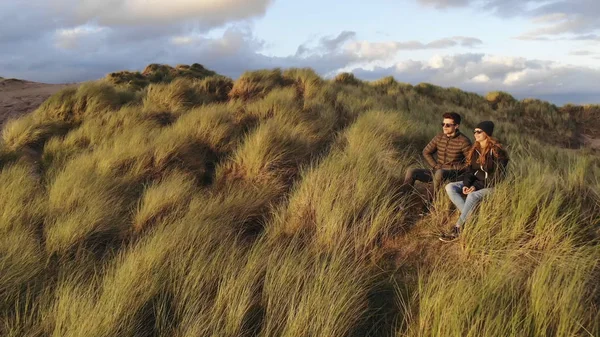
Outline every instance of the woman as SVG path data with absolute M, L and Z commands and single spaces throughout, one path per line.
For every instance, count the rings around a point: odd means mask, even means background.
M 474 131 L 475 143 L 472 147 L 466 159 L 466 166 L 467 170 L 462 181 L 447 184 L 445 188 L 451 200 L 460 212 L 460 216 L 455 225 L 450 232 L 442 235 L 439 239 L 446 242 L 457 240 L 461 230 L 469 215 L 480 201 L 484 197 L 492 192 L 496 183 L 502 179 L 509 159 L 506 152 L 498 141 L 492 137 L 494 128 L 494 123 L 490 121 L 483 121 L 477 125 Z M 466 200 L 462 197 L 466 194 Z

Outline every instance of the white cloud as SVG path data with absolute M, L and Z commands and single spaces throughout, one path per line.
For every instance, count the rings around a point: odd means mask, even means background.
M 471 81 L 478 83 L 485 83 L 490 81 L 490 79 L 487 75 L 483 74 L 479 74 L 471 79 Z
M 175 45 L 188 45 L 193 43 L 197 40 L 190 36 L 176 36 L 171 38 L 171 42 Z
M 185 21 L 192 21 L 206 27 L 218 26 L 231 21 L 236 21 L 263 15 L 273 0 L 49 0 L 50 4 L 57 14 L 64 16 L 78 23 L 85 23 L 93 21 L 102 26 L 141 25 L 150 24 L 154 25 L 161 24 L 170 24 Z
M 154 38 L 158 36 L 184 34 L 192 31 L 203 32 L 235 22 L 243 22 L 263 15 L 274 0 L 26 0 L 1 0 L 0 5 L 0 54 L 6 43 L 18 43 L 26 40 L 33 41 L 49 35 L 59 35 L 79 30 L 83 27 L 97 27 L 108 29 L 111 40 L 130 41 L 138 41 L 142 39 Z M 59 41 L 60 46 L 71 48 L 75 42 Z
M 352 42 L 344 46 L 344 52 L 351 54 L 357 55 L 357 57 L 366 61 L 381 60 L 387 60 L 391 59 L 397 55 L 399 49 L 397 43 L 393 42 L 377 42 L 359 41 L 355 41 L 357 42 Z
M 465 6 L 469 4 L 470 0 L 418 0 L 421 4 L 433 6 L 437 8 L 458 7 Z
M 525 40 L 552 40 L 548 37 L 560 37 L 564 35 L 571 38 L 584 40 L 586 36 L 594 36 L 600 29 L 600 1 L 596 0 L 415 0 L 421 4 L 440 8 L 472 6 L 475 10 L 492 12 L 502 17 L 519 17 L 528 18 L 537 27 L 516 37 Z
M 73 50 L 76 49 L 82 49 L 83 45 L 82 44 L 90 42 L 89 40 L 95 40 L 91 42 L 97 42 L 97 39 L 101 37 L 102 34 L 106 32 L 106 29 L 101 27 L 80 26 L 75 28 L 67 29 L 60 29 L 55 32 L 55 45 L 60 48 Z
M 266 44 L 243 25 L 245 21 L 264 14 L 273 0 L 223 0 L 219 1 L 199 0 L 103 0 L 27 0 L 0 1 L 0 75 L 55 83 L 88 80 L 102 77 L 109 72 L 127 69 L 138 70 L 150 63 L 176 64 L 197 62 L 224 75 L 236 77 L 244 71 L 265 68 L 311 67 L 326 77 L 344 69 L 356 68 L 357 75 L 367 78 L 378 78 L 394 74 L 399 80 L 414 83 L 425 81 L 445 86 L 455 86 L 474 91 L 506 90 L 530 95 L 557 94 L 598 91 L 595 85 L 600 79 L 598 70 L 580 67 L 571 67 L 551 62 L 471 53 L 436 56 L 428 60 L 408 60 L 390 64 L 402 51 L 425 50 L 443 50 L 453 48 L 476 48 L 484 43 L 475 37 L 457 36 L 444 37 L 431 41 L 361 41 L 356 32 L 346 31 L 334 36 L 327 36 L 300 46 L 295 54 L 286 56 L 267 56 L 261 53 Z M 544 26 L 568 21 L 577 13 L 581 13 L 577 4 L 588 0 L 574 0 L 574 8 L 547 8 L 544 2 L 523 1 L 539 5 L 526 10 L 518 0 L 482 0 L 483 5 L 504 15 L 514 8 L 523 8 L 528 18 L 538 18 L 536 24 Z M 438 7 L 463 6 L 468 0 L 422 0 Z M 600 39 L 594 31 L 582 26 L 572 39 Z M 215 37 L 206 33 L 216 27 L 224 28 L 222 35 Z M 22 55 L 27 55 L 27 62 L 22 62 Z M 549 38 L 540 34 L 536 39 Z M 589 19 L 592 14 L 582 14 Z M 567 0 L 554 1 L 560 4 Z
M 381 42 L 359 41 L 351 41 L 343 46 L 345 52 L 356 55 L 362 60 L 368 61 L 381 60 L 389 60 L 396 56 L 399 51 L 437 49 L 444 49 L 459 46 L 470 48 L 484 43 L 478 38 L 457 36 L 459 37 L 454 37 L 439 39 L 428 43 L 424 43 L 419 41 L 387 41 Z
M 534 23 L 541 24 L 552 23 L 557 21 L 561 21 L 567 18 L 567 15 L 564 13 L 553 13 L 551 14 L 547 14 L 538 16 L 533 18 L 532 21 Z
M 576 56 L 585 56 L 596 55 L 597 53 L 587 50 L 576 50 L 570 52 L 569 55 Z
M 523 83 L 527 76 L 527 70 L 519 70 L 521 71 L 516 71 L 508 73 L 505 78 L 503 82 L 503 84 L 507 85 L 508 86 L 514 86 L 519 84 L 523 84 Z M 527 83 L 530 84 L 532 83 Z
M 440 69 L 444 67 L 444 59 L 442 56 L 436 55 L 430 59 L 427 65 L 427 67 L 434 69 Z
M 482 93 L 498 90 L 504 90 L 520 97 L 543 97 L 547 99 L 560 96 L 560 102 L 573 101 L 577 103 L 577 95 L 581 94 L 596 97 L 600 100 L 600 91 L 595 84 L 600 81 L 600 70 L 592 68 L 566 65 L 550 61 L 532 60 L 516 57 L 503 57 L 481 54 L 456 54 L 454 55 L 437 55 L 425 61 L 408 60 L 399 62 L 391 67 L 377 67 L 371 70 L 357 68 L 353 70 L 357 77 L 371 80 L 391 75 L 399 81 L 415 84 L 422 82 L 426 82 L 448 87 L 453 86 L 469 91 Z

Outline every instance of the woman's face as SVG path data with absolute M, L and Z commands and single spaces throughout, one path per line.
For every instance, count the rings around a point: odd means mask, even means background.
M 476 141 L 479 142 L 483 141 L 483 140 L 487 139 L 487 134 L 482 130 L 478 128 L 477 127 L 474 131 L 474 136 Z

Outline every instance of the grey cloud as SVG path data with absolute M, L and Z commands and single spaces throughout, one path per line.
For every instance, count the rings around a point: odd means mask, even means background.
M 461 46 L 468 47 L 473 47 L 477 45 L 483 44 L 483 41 L 479 39 L 470 37 L 457 37 L 460 41 Z
M 470 0 L 418 0 L 418 2 L 423 3 L 421 4 L 433 6 L 437 8 L 459 7 L 465 6 L 469 4 Z
M 166 32 L 146 30 L 140 27 L 117 28 L 109 27 L 74 36 L 79 39 L 72 49 L 56 48 L 58 36 L 54 35 L 41 35 L 34 41 L 15 41 L 3 44 L 0 53 L 0 76 L 21 78 L 52 83 L 80 81 L 99 78 L 110 72 L 120 70 L 139 70 L 149 63 L 186 64 L 197 62 L 222 74 L 235 78 L 245 71 L 268 68 L 310 67 L 324 76 L 331 76 L 342 69 L 353 67 L 359 77 L 375 79 L 390 75 L 396 76 L 399 80 L 414 83 L 425 81 L 446 86 L 455 86 L 472 91 L 488 91 L 500 89 L 524 95 L 544 95 L 582 93 L 589 93 L 600 79 L 597 69 L 566 67 L 547 61 L 495 57 L 479 53 L 467 53 L 434 58 L 428 61 L 403 61 L 391 67 L 382 67 L 364 71 L 364 66 L 372 61 L 384 60 L 401 50 L 428 49 L 461 46 L 475 46 L 483 42 L 475 38 L 463 37 L 445 38 L 426 43 L 416 41 L 375 43 L 355 41 L 355 33 L 346 31 L 334 37 L 316 40 L 317 46 L 301 45 L 296 54 L 283 57 L 273 57 L 260 54 L 266 42 L 255 37 L 249 29 L 230 27 L 220 37 L 212 38 L 190 32 L 180 26 L 172 25 Z M 19 62 L 27 54 L 27 63 Z
M 17 42 L 25 40 L 36 39 L 41 35 L 66 25 L 63 19 L 59 17 L 53 19 L 47 13 L 47 6 L 43 1 L 37 0 L 33 0 L 29 2 L 9 0 L 0 2 L 0 44 Z
M 569 53 L 569 55 L 578 56 L 585 56 L 594 55 L 597 53 L 587 50 L 577 50 Z
M 442 39 L 431 42 L 425 45 L 423 49 L 428 49 L 447 48 L 459 45 L 465 47 L 474 47 L 478 45 L 483 44 L 483 41 L 479 39 L 470 37 L 462 37 L 458 36 L 460 37 L 455 37 Z
M 502 17 L 513 17 L 517 16 L 531 19 L 539 27 L 526 33 L 517 38 L 527 40 L 546 40 L 545 36 L 552 36 L 564 34 L 586 35 L 594 33 L 600 29 L 600 1 L 594 0 L 557 0 L 553 1 L 543 0 L 416 0 L 422 4 L 439 8 L 471 6 L 478 9 L 491 12 Z
M 295 56 L 299 57 L 306 56 L 311 53 L 318 52 L 327 53 L 336 52 L 342 45 L 348 41 L 353 39 L 356 37 L 356 33 L 352 31 L 343 31 L 335 37 L 323 37 L 318 40 L 319 43 L 315 47 L 311 47 L 309 42 L 301 44 L 297 49 Z
M 300 45 L 297 49 L 295 56 L 300 56 L 304 55 L 310 51 L 310 48 L 309 48 L 304 45 Z
M 424 5 L 442 9 L 454 7 L 459 7 L 474 6 L 486 10 L 494 12 L 499 15 L 504 16 L 509 16 L 516 15 L 525 11 L 527 3 L 541 3 L 547 0 L 417 0 L 417 2 Z
M 186 31 L 197 31 L 206 32 L 213 28 L 222 26 L 229 22 L 239 21 L 263 15 L 274 0 L 244 0 L 210 1 L 169 0 L 169 6 L 156 2 L 125 0 L 2 0 L 0 4 L 0 47 L 5 43 L 12 43 L 25 40 L 34 40 L 60 29 L 71 29 L 81 26 L 108 28 L 119 32 L 111 39 L 135 40 Z
M 360 46 L 367 47 L 372 46 L 376 47 L 385 45 L 388 49 L 396 51 L 401 50 L 415 50 L 438 49 L 444 49 L 458 46 L 472 48 L 483 43 L 480 39 L 469 37 L 449 37 L 451 38 L 446 38 L 435 40 L 431 42 L 425 43 L 418 41 L 401 41 L 403 42 L 396 41 L 379 43 L 381 42 L 362 42 Z
M 593 0 L 572 0 L 546 1 L 536 0 L 543 3 L 541 6 L 531 11 L 533 15 L 541 15 L 557 13 L 561 13 L 569 15 L 577 15 L 582 14 L 590 16 L 600 14 L 600 2 Z
M 454 46 L 473 45 L 482 42 L 476 38 L 464 37 L 454 37 L 423 43 L 415 41 L 374 43 L 354 41 L 356 32 L 344 31 L 336 36 L 317 39 L 319 45 L 312 47 L 305 45 L 299 46 L 296 54 L 282 57 L 268 57 L 260 53 L 264 46 L 264 41 L 256 38 L 248 28 L 227 28 L 221 38 L 208 38 L 196 33 L 190 34 L 177 25 L 170 25 L 162 29 L 150 26 L 130 27 L 91 27 L 61 31 L 51 35 L 39 36 L 37 40 L 6 43 L 0 52 L 0 75 L 54 83 L 89 80 L 102 77 L 109 72 L 126 69 L 137 70 L 149 63 L 167 63 L 171 64 L 199 62 L 227 76 L 236 77 L 245 70 L 278 67 L 311 67 L 322 74 L 329 74 L 345 67 L 381 60 L 388 60 L 400 50 L 437 49 Z M 27 64 L 13 61 L 27 54 Z
M 459 43 L 458 42 L 452 39 L 446 38 L 447 39 L 442 39 L 434 41 L 422 46 L 421 48 L 414 48 L 417 49 L 430 49 L 447 48 L 455 46 Z
M 320 38 L 317 46 L 311 47 L 306 43 L 299 46 L 294 56 L 296 58 L 308 59 L 318 62 L 323 62 L 323 59 L 333 59 L 345 62 L 345 66 L 360 62 L 383 61 L 389 60 L 396 56 L 399 51 L 403 51 L 433 49 L 443 49 L 458 46 L 470 48 L 483 43 L 481 40 L 471 37 L 457 37 L 445 38 L 426 43 L 418 41 L 394 41 L 380 42 L 356 41 L 356 32 L 344 31 L 334 38 Z
M 585 41 L 600 41 L 600 35 L 594 34 L 589 34 L 585 35 L 581 35 L 573 37 L 572 40 Z
M 211 1 L 169 0 L 169 7 L 156 2 L 128 0 L 1 0 L 0 5 L 0 73 L 5 76 L 18 77 L 49 82 L 65 82 L 85 80 L 101 77 L 107 72 L 128 68 L 133 68 L 151 62 L 177 62 L 176 51 L 167 50 L 173 37 L 193 33 L 200 33 L 232 21 L 242 20 L 262 15 L 273 0 L 245 0 Z
M 332 38 L 322 38 L 321 40 L 321 44 L 326 50 L 331 51 L 338 49 L 339 47 L 349 40 L 354 38 L 356 37 L 356 33 L 352 31 L 344 31 L 337 36 L 338 37 Z
M 471 48 L 484 43 L 479 39 L 471 37 L 450 37 L 436 40 L 426 43 L 418 41 L 393 42 L 393 45 L 399 50 L 414 50 L 437 49 L 442 49 L 449 48 L 457 46 Z
M 576 35 L 568 37 L 551 37 L 553 38 L 543 36 L 521 35 L 522 36 L 515 37 L 515 39 L 529 41 L 600 41 L 600 35 L 594 34 L 587 34 L 583 35 Z
M 458 87 L 464 90 L 482 93 L 497 90 L 503 90 L 511 93 L 517 97 L 537 97 L 551 100 L 557 104 L 563 104 L 567 102 L 580 103 L 592 103 L 588 100 L 593 97 L 597 98 L 596 103 L 600 103 L 600 90 L 593 84 L 600 81 L 600 70 L 592 68 L 560 65 L 554 62 L 538 60 L 528 60 L 521 58 L 503 58 L 480 54 L 459 54 L 435 58 L 428 61 L 403 61 L 391 67 L 377 67 L 372 70 L 357 68 L 353 70 L 357 77 L 370 80 L 392 75 L 399 81 L 415 84 L 422 82 L 432 83 L 437 85 Z M 480 76 L 486 80 L 480 81 L 475 80 Z
M 158 2 L 127 0 L 50 0 L 49 2 L 56 15 L 67 18 L 75 24 L 84 24 L 90 22 L 103 26 L 114 27 L 144 25 L 150 24 L 157 25 L 166 25 L 181 22 L 193 22 L 197 24 L 197 28 L 206 29 L 222 25 L 227 22 L 240 20 L 263 15 L 273 0 L 247 0 L 205 1 L 170 0 L 168 6 Z
M 551 41 L 560 40 L 555 38 L 553 39 L 551 39 L 547 37 L 534 36 L 526 35 L 521 35 L 514 38 L 518 40 L 531 41 Z

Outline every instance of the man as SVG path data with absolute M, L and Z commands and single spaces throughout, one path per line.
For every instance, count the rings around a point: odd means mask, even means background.
M 439 189 L 443 181 L 448 179 L 455 180 L 463 172 L 465 159 L 469 153 L 472 144 L 469 138 L 459 132 L 459 128 L 461 121 L 461 116 L 454 112 L 448 112 L 443 114 L 442 131 L 432 139 L 423 151 L 423 155 L 431 168 L 427 169 L 419 168 L 412 168 L 407 171 L 402 189 L 406 189 L 413 186 L 415 181 L 429 182 L 433 181 L 435 191 Z

